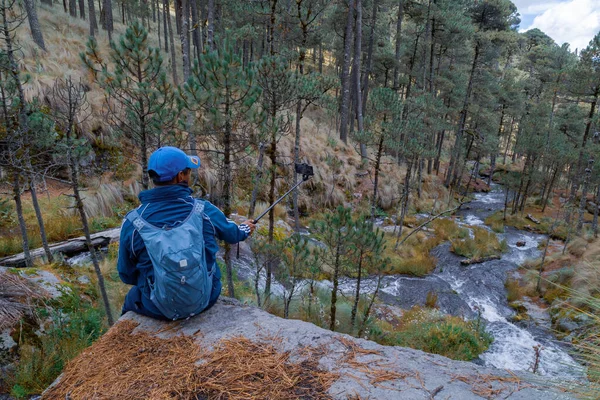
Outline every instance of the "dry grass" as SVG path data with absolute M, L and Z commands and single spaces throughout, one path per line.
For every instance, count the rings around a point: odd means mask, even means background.
M 45 53 L 34 44 L 27 24 L 22 24 L 17 31 L 18 44 L 22 51 L 21 69 L 32 76 L 24 85 L 25 95 L 28 100 L 38 97 L 42 98 L 52 87 L 56 78 L 72 77 L 74 81 L 81 79 L 92 88 L 87 94 L 87 99 L 91 106 L 91 117 L 82 122 L 82 130 L 91 139 L 98 139 L 103 140 L 105 135 L 110 132 L 110 128 L 104 123 L 102 110 L 104 101 L 104 93 L 94 84 L 89 84 L 88 73 L 85 69 L 79 57 L 79 53 L 84 51 L 89 34 L 89 21 L 71 17 L 68 13 L 64 13 L 59 4 L 49 7 L 43 4 L 37 4 L 38 17 L 47 49 Z M 101 29 L 96 35 L 101 55 L 107 55 L 109 48 L 107 33 Z M 119 36 L 125 32 L 126 26 L 121 23 L 120 13 L 115 8 L 113 40 L 117 40 Z M 149 35 L 149 43 L 154 47 L 158 47 L 157 24 L 151 23 L 151 31 Z M 169 57 L 164 51 L 162 53 L 165 65 L 170 64 Z M 180 80 L 182 78 L 181 59 L 177 59 Z M 179 49 L 181 44 L 175 39 L 175 46 Z M 174 11 L 171 19 L 174 21 Z
M 469 237 L 462 239 L 456 239 L 452 240 L 451 251 L 457 254 L 468 258 L 477 259 L 493 256 L 497 256 L 506 250 L 507 246 L 506 242 L 500 242 L 495 234 L 481 227 L 473 227 L 474 238 Z
M 27 313 L 31 311 L 33 306 L 30 301 L 43 297 L 45 293 L 43 289 L 33 287 L 28 281 L 21 277 L 11 273 L 0 271 L 0 331 L 12 327 Z
M 471 387 L 471 391 L 476 395 L 486 399 L 502 397 L 505 398 L 521 390 L 533 386 L 530 384 L 525 382 L 520 378 L 513 374 L 509 377 L 503 377 L 486 374 L 468 375 L 455 375 L 452 379 L 466 383 Z
M 386 235 L 387 246 L 385 254 L 391 259 L 391 266 L 388 272 L 395 274 L 408 274 L 416 276 L 424 276 L 432 272 L 436 265 L 437 261 L 435 257 L 430 254 L 432 249 L 447 240 L 454 240 L 468 236 L 468 232 L 465 228 L 461 228 L 451 219 L 441 218 L 431 222 L 434 234 L 428 234 L 422 231 L 412 236 L 396 250 L 394 250 L 396 239 L 395 235 Z M 403 236 L 407 235 L 409 231 L 406 231 Z
M 410 373 L 403 371 L 398 371 L 398 365 L 388 362 L 384 362 L 383 359 L 372 359 L 382 356 L 381 352 L 377 350 L 364 349 L 354 341 L 340 336 L 336 339 L 345 347 L 345 355 L 341 362 L 364 374 L 371 385 L 385 389 L 394 389 L 383 385 L 383 383 L 402 379 L 403 380 L 409 377 L 414 377 L 414 373 Z M 362 385 L 361 379 L 352 375 L 347 375 L 357 380 Z M 359 357 L 369 357 L 365 360 L 359 360 Z
M 220 399 L 330 399 L 327 390 L 338 376 L 318 368 L 318 360 L 305 350 L 302 354 L 305 359 L 298 363 L 290 362 L 291 354 L 278 351 L 277 338 L 266 344 L 253 342 L 243 337 L 236 337 L 220 341 L 211 352 L 201 349 L 195 342 L 193 337 L 175 336 L 168 339 L 162 339 L 145 332 L 133 333 L 136 323 L 122 320 L 96 343 L 68 364 L 59 382 L 45 393 L 43 399 L 65 398 L 78 399 L 88 398 L 101 399 L 195 399 L 199 398 Z
M 587 244 L 585 251 L 581 254 L 579 262 L 575 264 L 574 271 L 574 275 L 571 284 L 571 288 L 575 290 L 579 295 L 579 297 L 597 297 L 600 293 L 600 240 L 597 240 L 591 243 Z
M 429 252 L 439 243 L 436 238 L 429 238 L 426 234 L 419 232 L 411 237 L 398 248 L 398 250 L 394 250 L 396 240 L 395 236 L 386 235 L 387 246 L 384 254 L 391 259 L 390 267 L 388 273 L 393 274 L 408 274 L 416 276 L 424 276 L 430 273 L 435 268 L 437 260 Z

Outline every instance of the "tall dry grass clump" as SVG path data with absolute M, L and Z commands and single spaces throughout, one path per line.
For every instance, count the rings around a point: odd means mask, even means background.
M 0 269 L 0 331 L 10 328 L 16 324 L 24 315 L 32 310 L 32 300 L 43 297 L 44 291 L 34 287 L 26 280 L 18 275 L 7 272 L 6 270 Z

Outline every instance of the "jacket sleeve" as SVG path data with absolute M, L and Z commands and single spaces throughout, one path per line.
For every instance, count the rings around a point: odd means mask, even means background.
M 209 202 L 205 202 L 205 214 L 209 219 L 214 229 L 216 238 L 224 241 L 228 243 L 233 244 L 243 241 L 250 235 L 250 228 L 244 224 L 239 225 L 225 217 L 223 212 Z
M 132 240 L 133 226 L 126 219 L 122 226 L 120 236 L 117 269 L 120 277 L 123 282 L 127 284 L 134 285 L 137 283 L 137 277 L 139 273 L 136 268 L 136 264 L 132 258 Z

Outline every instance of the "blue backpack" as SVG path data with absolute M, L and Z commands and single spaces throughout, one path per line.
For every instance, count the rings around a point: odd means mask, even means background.
M 178 226 L 171 228 L 159 228 L 145 221 L 136 210 L 131 211 L 126 217 L 140 234 L 150 257 L 154 271 L 154 282 L 149 281 L 151 300 L 165 317 L 174 320 L 193 316 L 203 311 L 208 305 L 212 291 L 213 269 L 209 271 L 205 259 L 205 247 L 203 235 L 203 219 L 204 201 L 195 200 L 194 207 L 186 219 Z

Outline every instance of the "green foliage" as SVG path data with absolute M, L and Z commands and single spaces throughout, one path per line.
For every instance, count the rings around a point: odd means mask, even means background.
M 384 344 L 409 347 L 459 360 L 471 360 L 477 357 L 486 350 L 494 339 L 484 330 L 484 326 L 476 321 L 466 321 L 461 318 L 441 314 L 435 309 L 431 310 L 418 307 L 415 307 L 401 317 L 399 327 L 390 333 L 374 328 L 369 332 L 373 339 L 382 338 Z
M 43 308 L 39 308 L 38 315 L 41 321 L 47 321 L 43 334 L 39 336 L 21 331 L 16 334 L 24 340 L 19 343 L 19 356 L 14 373 L 8 377 L 8 381 L 12 387 L 11 393 L 17 397 L 40 393 L 54 381 L 62 371 L 66 363 L 92 344 L 106 329 L 103 320 L 103 312 L 91 300 L 75 289 L 69 290 L 65 289 L 61 297 L 51 301 Z M 34 321 L 20 325 L 24 329 L 37 329 Z
M 473 227 L 473 238 L 456 239 L 451 241 L 452 245 L 450 250 L 455 253 L 464 257 L 478 259 L 493 256 L 498 256 L 508 249 L 505 241 L 500 242 L 495 234 L 481 227 Z
M 165 145 L 174 141 L 174 130 L 179 113 L 175 91 L 172 84 L 167 79 L 162 57 L 159 49 L 149 46 L 148 33 L 138 20 L 135 20 L 121 37 L 117 43 L 111 43 L 111 49 L 108 56 L 110 63 L 101 56 L 96 40 L 92 37 L 88 41 L 86 51 L 80 54 L 81 59 L 93 76 L 95 80 L 105 91 L 106 103 L 112 125 L 139 149 L 138 157 L 143 169 L 144 185 L 147 186 L 147 158 L 151 149 L 158 144 Z

